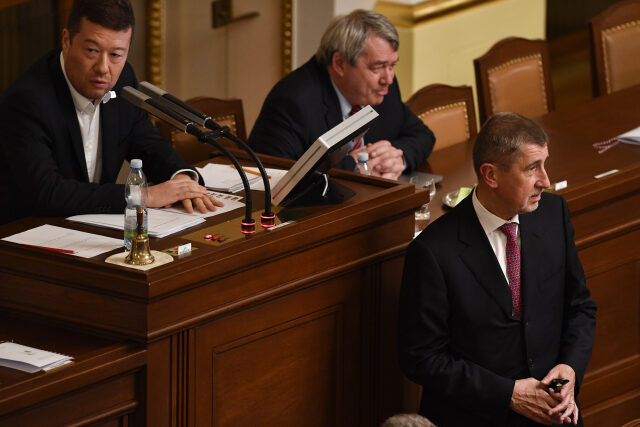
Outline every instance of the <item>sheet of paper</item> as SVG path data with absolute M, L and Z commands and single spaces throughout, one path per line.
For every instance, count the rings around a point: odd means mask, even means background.
M 76 252 L 71 255 L 88 258 L 123 247 L 123 240 L 56 226 L 45 224 L 29 230 L 3 238 L 2 240 L 21 244 L 51 248 L 52 250 L 59 249 Z
M 269 168 L 264 168 L 269 178 L 270 187 L 273 188 L 288 171 L 288 170 L 277 169 Z M 252 190 L 265 191 L 263 179 L 261 177 L 257 182 L 252 182 L 250 186 Z M 256 167 L 245 167 L 245 170 L 249 170 L 254 172 L 259 173 L 259 169 Z
M 197 168 L 198 171 L 203 178 L 206 187 L 211 190 L 218 191 L 229 192 L 234 193 L 240 191 L 244 188 L 239 174 L 235 168 L 230 165 L 209 163 L 204 168 Z M 250 185 L 262 179 L 259 174 L 246 173 Z
M 223 207 L 217 207 L 215 211 L 210 211 L 203 214 L 196 210 L 195 209 L 193 214 L 189 214 L 179 202 L 173 206 L 174 207 L 162 209 L 164 211 L 177 213 L 187 215 L 192 215 L 198 217 L 205 218 L 231 211 L 244 206 L 244 204 L 240 201 L 243 197 L 237 195 L 212 191 L 208 193 L 224 203 Z
M 205 219 L 197 216 L 183 213 L 172 212 L 164 209 L 148 209 L 148 234 L 152 237 L 163 237 L 196 225 L 203 223 Z M 124 213 L 122 214 L 100 214 L 78 215 L 66 218 L 67 220 L 119 230 L 123 230 L 124 222 Z

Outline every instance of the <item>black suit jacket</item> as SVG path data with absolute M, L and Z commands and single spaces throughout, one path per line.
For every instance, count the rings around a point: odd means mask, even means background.
M 125 205 L 123 185 L 116 185 L 115 181 L 123 161 L 138 158 L 143 159 L 143 167 L 149 181 L 159 183 L 167 180 L 177 170 L 189 167 L 153 126 L 145 112 L 122 98 L 120 92 L 125 85 L 137 86 L 137 81 L 130 65 L 126 64 L 118 81 L 113 89 L 118 96 L 101 106 L 102 162 L 102 176 L 99 184 L 89 182 L 80 130 L 72 98 L 61 68 L 58 50 L 47 54 L 33 65 L 7 89 L 0 100 L 0 196 L 4 202 L 0 215 L 0 223 L 31 215 L 65 215 L 92 213 L 123 213 Z
M 320 136 L 343 120 L 338 99 L 326 68 L 320 66 L 314 57 L 276 84 L 267 97 L 250 135 L 249 144 L 258 152 L 297 160 Z M 408 172 L 418 168 L 432 151 L 435 141 L 433 134 L 409 109 L 401 100 L 398 84 L 395 78 L 381 104 L 373 107 L 380 115 L 364 137 L 365 143 L 384 139 L 390 141 L 394 146 L 403 150 Z M 352 171 L 355 166 L 353 159 L 348 155 L 339 167 Z
M 515 380 L 530 377 L 542 379 L 553 366 L 562 363 L 570 365 L 576 372 L 577 393 L 591 354 L 594 336 L 596 307 L 590 296 L 574 242 L 574 235 L 566 202 L 560 196 L 544 193 L 536 211 L 520 215 L 521 255 L 521 291 L 523 306 L 522 321 L 511 316 L 511 293 L 505 277 L 468 197 L 454 209 L 427 227 L 410 245 L 407 253 L 399 304 L 399 352 L 401 367 L 410 379 L 423 386 L 421 413 L 441 427 L 454 426 L 490 426 L 535 425 L 508 409 Z

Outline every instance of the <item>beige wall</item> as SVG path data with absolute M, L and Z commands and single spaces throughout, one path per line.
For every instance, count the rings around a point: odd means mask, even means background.
M 162 62 L 164 86 L 166 90 L 183 99 L 204 95 L 220 98 L 239 98 L 243 100 L 247 126 L 250 130 L 268 91 L 281 76 L 281 0 L 246 0 L 233 2 L 234 17 L 257 10 L 259 17 L 233 23 L 221 28 L 212 28 L 211 15 L 211 0 L 182 0 L 178 1 L 165 1 L 163 52 Z

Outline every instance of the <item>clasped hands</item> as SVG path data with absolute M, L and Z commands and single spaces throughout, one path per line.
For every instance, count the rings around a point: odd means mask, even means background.
M 381 140 L 374 143 L 371 143 L 351 152 L 351 156 L 357 161 L 357 152 L 369 152 L 369 165 L 373 176 L 377 176 L 397 180 L 405 168 L 402 150 L 395 147 L 387 140 Z
M 578 416 L 578 408 L 575 402 L 574 392 L 575 384 L 575 372 L 571 367 L 565 364 L 560 364 L 552 368 L 546 376 L 540 381 L 534 378 L 529 378 L 516 381 L 510 404 L 513 410 L 532 420 L 545 425 L 558 424 L 577 424 Z M 570 381 L 563 385 L 559 392 L 555 392 L 550 386 L 552 379 L 566 379 Z
M 217 207 L 225 205 L 215 198 L 209 195 L 208 191 L 205 187 L 200 185 L 195 181 L 187 173 L 178 173 L 171 179 L 163 183 L 148 187 L 148 193 L 147 206 L 153 208 L 170 207 L 175 203 L 181 201 L 185 209 L 189 213 L 194 213 L 194 208 L 203 213 L 210 211 L 215 211 Z

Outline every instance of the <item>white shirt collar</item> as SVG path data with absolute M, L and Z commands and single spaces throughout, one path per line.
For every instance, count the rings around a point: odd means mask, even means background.
M 486 235 L 498 229 L 499 227 L 508 222 L 512 222 L 519 223 L 519 215 L 517 214 L 509 220 L 507 221 L 493 214 L 483 206 L 477 197 L 477 186 L 473 189 L 472 200 L 473 206 L 480 223 Z
M 352 107 L 352 106 L 349 102 L 340 91 L 336 85 L 331 77 L 330 76 L 330 80 L 333 87 L 337 95 L 343 119 L 346 119 L 350 114 Z
M 64 64 L 64 59 L 62 51 L 60 53 L 60 62 L 63 74 L 70 90 L 75 107 L 78 111 L 87 112 L 93 112 L 94 108 L 101 103 L 105 103 L 112 99 L 116 98 L 116 94 L 115 91 L 109 91 L 99 100 L 94 103 L 89 99 L 80 94 L 71 83 L 68 78 L 66 72 Z

